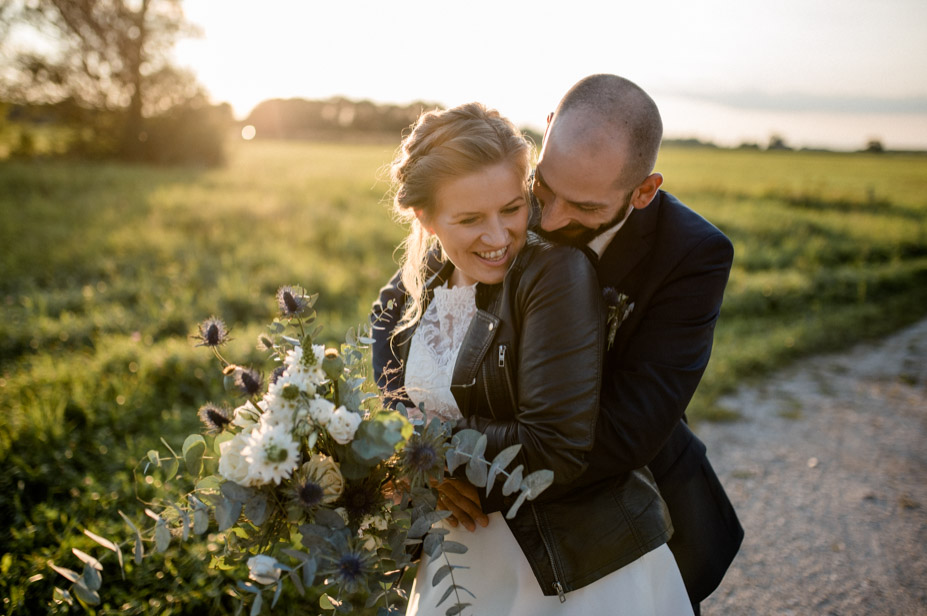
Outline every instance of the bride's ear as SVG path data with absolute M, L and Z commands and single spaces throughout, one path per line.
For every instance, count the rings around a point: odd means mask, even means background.
M 413 209 L 414 213 L 416 217 L 424 231 L 428 234 L 432 234 L 434 233 L 432 229 L 427 222 L 427 216 L 423 209 Z

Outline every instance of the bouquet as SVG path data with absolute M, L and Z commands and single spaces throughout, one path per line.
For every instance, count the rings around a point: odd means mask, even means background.
M 148 504 L 145 513 L 152 520 L 146 527 L 119 511 L 132 536 L 121 544 L 86 530 L 86 535 L 114 555 L 125 576 L 123 546 L 134 540 L 131 553 L 135 561 L 169 550 L 172 544 L 201 538 L 223 543 L 220 554 L 213 556 L 210 568 L 241 572 L 232 592 L 253 616 L 276 605 L 286 584 L 322 613 L 370 613 L 384 616 L 402 614 L 407 596 L 400 580 L 421 547 L 433 558 L 443 555 L 447 562 L 432 583 L 449 585 L 442 601 L 456 597 L 446 613 L 458 614 L 471 604 L 459 599 L 467 590 L 455 583 L 449 554 L 466 552 L 466 546 L 443 538 L 447 531 L 436 524 L 451 514 L 436 509 L 436 484 L 460 467 L 473 484 L 490 490 L 499 478 L 504 494 L 520 493 L 507 515 L 512 517 L 525 499 L 533 499 L 552 482 L 553 474 L 543 469 L 523 476 L 523 466 L 505 470 L 518 454 L 519 444 L 505 449 L 490 462 L 483 457 L 487 438 L 474 430 L 453 431 L 453 425 L 436 419 L 412 423 L 404 407 L 385 409 L 368 374 L 369 326 L 350 330 L 339 350 L 313 343 L 322 328 L 314 326 L 316 297 L 297 286 L 284 286 L 276 294 L 280 313 L 257 343 L 275 365 L 267 378 L 258 370 L 229 362 L 221 353 L 230 333 L 223 320 L 213 317 L 200 324 L 195 340 L 218 358 L 226 389 L 243 397 L 234 405 L 207 403 L 198 410 L 205 434 L 190 434 L 177 450 L 162 438 L 167 454 L 151 449 L 140 464 L 146 483 L 157 473 L 166 492 Z M 52 568 L 72 583 L 70 590 L 56 589 L 56 599 L 90 605 L 99 604 L 103 566 L 98 558 L 76 549 L 74 555 L 85 564 L 82 573 L 51 563 Z

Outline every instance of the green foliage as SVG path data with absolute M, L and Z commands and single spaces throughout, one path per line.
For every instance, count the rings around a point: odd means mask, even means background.
M 206 572 L 220 546 L 186 544 L 134 564 L 132 541 L 123 549 L 128 582 L 120 580 L 116 554 L 85 534 L 86 520 L 112 520 L 88 529 L 102 538 L 132 537 L 118 510 L 141 526 L 145 514 L 135 495 L 148 499 L 156 486 L 136 483 L 132 471 L 149 449 L 163 450 L 160 434 L 183 459 L 179 473 L 195 463 L 197 444 L 184 448 L 184 437 L 198 429 L 197 408 L 223 395 L 207 353 L 193 347 L 194 324 L 215 313 L 232 329 L 228 352 L 244 364 L 256 365 L 262 356 L 253 343 L 276 308 L 267 298 L 282 284 L 297 281 L 322 294 L 314 308 L 325 327 L 316 341 L 337 342 L 348 328 L 364 320 L 378 289 L 396 269 L 392 254 L 404 231 L 390 220 L 378 172 L 392 157 L 392 146 L 358 146 L 256 141 L 231 146 L 226 168 L 189 170 L 108 163 L 7 161 L 0 163 L 0 463 L 0 517 L 8 528 L 0 536 L 0 594 L 5 614 L 82 613 L 53 590 L 69 583 L 47 566 L 49 561 L 82 574 L 84 564 L 71 549 L 94 555 L 103 565 L 105 585 L 96 614 L 233 613 L 236 603 L 224 592 L 235 577 Z M 691 407 L 695 419 L 715 413 L 717 397 L 746 378 L 755 378 L 802 355 L 839 348 L 894 330 L 927 314 L 927 158 L 908 154 L 856 155 L 665 148 L 658 165 L 668 189 L 727 233 L 735 243 L 735 264 L 716 331 L 713 358 Z

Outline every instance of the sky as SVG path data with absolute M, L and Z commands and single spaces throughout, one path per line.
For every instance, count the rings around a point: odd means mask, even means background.
M 764 146 L 775 133 L 792 146 L 859 150 L 872 138 L 893 149 L 927 149 L 927 7 L 925 0 L 651 0 L 632 3 L 620 0 L 522 1 L 506 0 L 376 0 L 183 0 L 187 18 L 201 28 L 203 37 L 181 41 L 174 52 L 177 63 L 191 69 L 217 102 L 228 101 L 241 119 L 258 103 L 269 98 L 324 98 L 335 96 L 402 104 L 422 100 L 449 106 L 476 100 L 496 108 L 520 125 L 542 128 L 546 117 L 573 83 L 590 73 L 609 72 L 627 77 L 648 91 L 660 107 L 667 137 L 707 139 L 724 146 L 753 141 Z

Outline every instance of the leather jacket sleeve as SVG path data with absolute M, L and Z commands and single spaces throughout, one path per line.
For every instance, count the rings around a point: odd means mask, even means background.
M 543 243 L 534 250 L 525 250 L 528 260 L 520 275 L 508 276 L 503 287 L 500 314 L 503 323 L 511 322 L 515 360 L 507 369 L 516 382 L 515 390 L 506 401 L 498 390 L 490 390 L 489 411 L 479 408 L 467 418 L 466 424 L 485 433 L 488 437 L 487 460 L 509 445 L 520 443 L 527 473 L 541 468 L 554 471 L 555 485 L 570 484 L 585 469 L 585 453 L 592 448 L 598 411 L 604 341 L 604 309 L 594 268 L 585 255 L 574 248 Z M 501 369 L 491 352 L 485 360 L 481 378 L 486 378 L 488 370 Z M 504 324 L 500 335 L 507 331 Z

